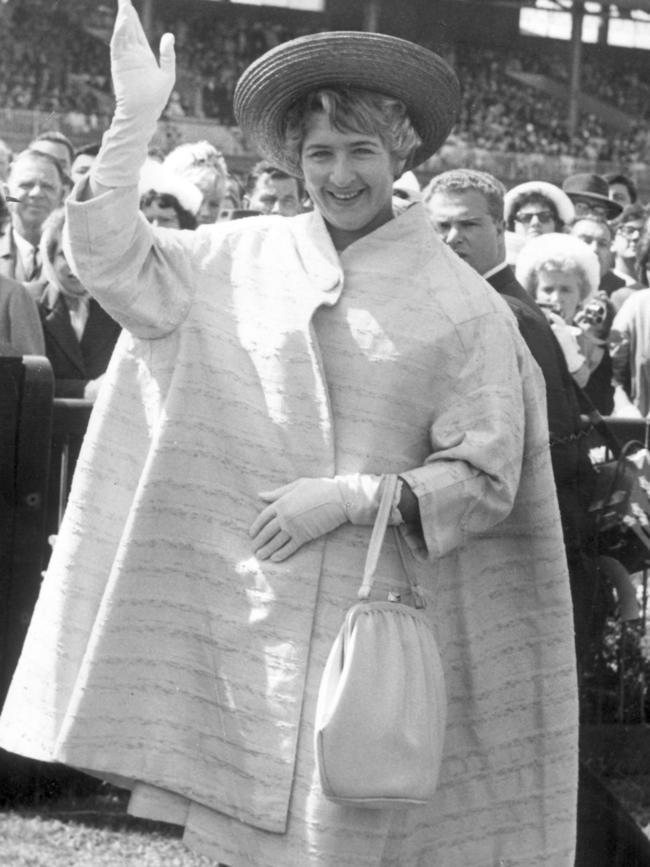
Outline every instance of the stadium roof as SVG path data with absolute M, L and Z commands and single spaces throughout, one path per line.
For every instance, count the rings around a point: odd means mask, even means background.
M 650 0 L 612 0 L 612 4 L 622 10 L 631 11 L 642 11 L 650 14 Z M 536 0 L 487 0 L 494 5 L 525 6 L 533 6 Z M 550 0 L 557 5 L 558 9 L 570 9 L 573 4 L 573 0 Z M 460 2 L 474 2 L 474 0 L 460 0 Z

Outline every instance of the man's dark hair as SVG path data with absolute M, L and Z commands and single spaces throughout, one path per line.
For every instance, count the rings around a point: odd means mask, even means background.
M 177 215 L 180 229 L 187 229 L 194 230 L 197 226 L 197 222 L 196 217 L 183 207 L 174 195 L 167 193 L 162 193 L 152 189 L 143 194 L 140 199 L 140 207 L 146 207 L 155 202 L 162 208 L 173 208 Z
M 74 153 L 74 158 L 83 155 L 91 157 L 95 157 L 98 155 L 101 144 L 101 142 L 93 142 L 77 149 Z
M 638 196 L 637 188 L 633 180 L 624 174 L 616 172 L 613 172 L 603 175 L 607 181 L 608 185 L 619 184 L 625 186 L 630 197 L 631 203 L 636 203 Z
M 632 221 L 645 220 L 648 215 L 648 210 L 638 202 L 626 205 L 621 213 L 612 223 L 614 229 L 616 230 L 621 226 Z

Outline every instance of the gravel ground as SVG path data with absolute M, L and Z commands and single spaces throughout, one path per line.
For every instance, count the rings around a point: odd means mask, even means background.
M 86 803 L 49 805 L 37 811 L 32 808 L 0 812 L 0 862 L 3 867 L 215 867 L 214 862 L 189 851 L 180 840 L 180 829 L 174 826 L 134 819 L 123 812 L 120 805 L 99 803 L 94 799 Z
M 97 793 L 82 797 L 46 801 L 38 806 L 15 807 L 0 812 L 0 866 L 5 867 L 216 867 L 215 862 L 191 852 L 181 843 L 179 827 L 132 818 L 125 813 L 126 795 L 109 787 Z M 650 839 L 650 776 L 629 776 L 622 778 L 609 778 L 608 783 Z

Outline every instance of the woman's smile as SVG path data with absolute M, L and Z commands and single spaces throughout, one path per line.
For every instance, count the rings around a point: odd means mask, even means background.
M 395 159 L 378 136 L 355 130 L 341 130 L 333 126 L 324 112 L 314 112 L 309 119 L 303 144 L 301 160 L 306 187 L 312 201 L 325 219 L 337 249 L 342 249 L 350 243 L 377 228 L 392 218 L 392 188 L 396 167 Z

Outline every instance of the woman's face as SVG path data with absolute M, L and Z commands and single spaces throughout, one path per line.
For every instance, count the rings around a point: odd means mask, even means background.
M 68 263 L 62 248 L 58 245 L 53 262 L 54 269 L 64 294 L 70 297 L 79 298 L 88 294 L 85 288 L 71 269 Z
M 572 323 L 581 301 L 580 282 L 580 277 L 577 271 L 573 270 L 540 270 L 537 275 L 538 280 L 537 284 L 536 299 L 540 304 L 552 306 L 567 323 Z
M 528 239 L 556 231 L 555 215 L 549 203 L 539 199 L 523 203 L 518 209 L 514 219 L 514 232 Z
M 158 227 L 171 228 L 180 228 L 180 223 L 177 212 L 173 206 L 162 206 L 159 200 L 154 199 L 147 205 L 143 205 L 141 209 L 148 222 Z
M 392 188 L 397 162 L 377 136 L 359 132 L 341 131 L 332 127 L 325 113 L 313 113 L 308 120 L 307 131 L 302 145 L 301 162 L 307 190 L 312 201 L 329 225 L 335 246 L 346 245 L 372 231 L 392 218 Z

